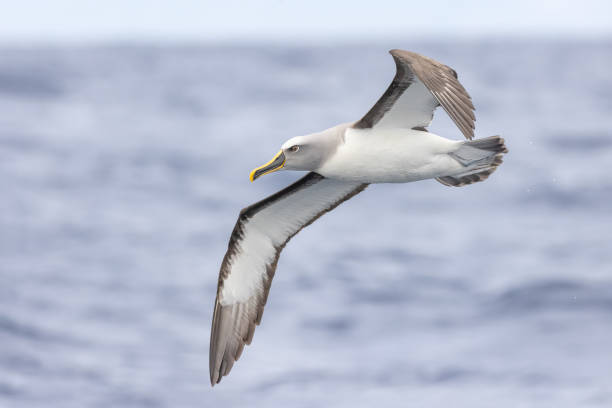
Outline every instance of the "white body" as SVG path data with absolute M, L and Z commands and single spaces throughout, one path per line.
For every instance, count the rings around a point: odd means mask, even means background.
M 343 142 L 339 144 L 334 155 L 315 171 L 325 177 L 341 180 L 369 183 L 402 183 L 450 175 L 457 174 L 465 171 L 465 167 L 455 159 L 447 154 L 457 151 L 464 142 L 450 140 L 428 132 L 410 129 L 387 128 L 367 129 L 356 129 L 349 127 L 341 130 Z M 328 137 L 334 137 L 331 131 Z

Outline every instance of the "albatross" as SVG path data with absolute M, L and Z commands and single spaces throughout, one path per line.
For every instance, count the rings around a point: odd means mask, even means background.
M 278 192 L 241 210 L 220 268 L 211 332 L 209 356 L 210 381 L 213 386 L 229 373 L 245 346 L 251 343 L 255 328 L 260 322 L 281 251 L 293 236 L 320 217 L 361 192 L 371 183 L 404 183 L 433 178 L 445 186 L 461 187 L 487 179 L 502 162 L 502 155 L 507 152 L 503 138 L 495 136 L 474 140 L 474 108 L 469 95 L 459 81 L 455 70 L 430 58 L 408 51 L 395 49 L 390 51 L 396 65 L 396 73 L 389 87 L 369 111 L 358 121 L 339 125 L 317 133 L 294 137 L 282 144 L 280 151 L 267 163 L 250 172 L 250 181 L 279 170 L 309 171 L 304 177 Z M 442 106 L 467 140 L 450 140 L 427 131 L 437 106 Z

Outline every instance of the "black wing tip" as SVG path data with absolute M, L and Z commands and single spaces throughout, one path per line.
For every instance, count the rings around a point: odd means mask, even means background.
M 221 367 L 217 370 L 212 370 L 210 373 L 210 380 L 211 388 L 214 388 L 214 386 L 220 383 L 224 376 L 228 375 L 221 372 Z
M 211 371 L 211 374 L 210 379 L 211 387 L 213 387 L 220 382 L 221 378 L 221 376 L 220 375 L 216 376 L 215 377 Z
M 417 53 L 410 51 L 399 49 L 392 49 L 388 51 L 397 63 L 401 62 L 410 65 L 416 61 L 420 59 L 427 59 L 429 58 Z
M 215 362 L 211 360 L 210 363 L 209 367 L 209 371 L 210 381 L 211 387 L 213 387 L 220 382 L 223 375 L 222 374 L 220 370 L 220 367 L 219 369 L 215 369 Z
M 234 364 L 237 360 L 235 357 L 231 360 L 227 360 L 224 355 L 221 361 L 221 363 L 217 369 L 212 362 L 209 368 L 210 372 L 210 381 L 211 387 L 214 387 L 215 385 L 220 383 L 223 378 L 229 374 Z
M 420 55 L 414 52 L 396 48 L 395 48 L 388 51 L 391 55 L 398 55 L 403 54 L 416 55 Z
M 408 62 L 410 61 L 410 57 L 424 57 L 419 54 L 410 51 L 399 49 L 393 49 L 389 50 L 389 52 L 394 59 L 400 59 L 404 61 L 404 62 Z

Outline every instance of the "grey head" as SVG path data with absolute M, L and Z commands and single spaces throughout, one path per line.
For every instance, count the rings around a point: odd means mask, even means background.
M 338 147 L 343 141 L 344 132 L 349 125 L 343 124 L 318 133 L 294 137 L 288 140 L 281 146 L 281 150 L 267 163 L 252 170 L 250 174 L 250 180 L 253 181 L 259 177 L 282 169 L 287 170 L 292 170 L 315 171 L 319 168 L 334 154 Z

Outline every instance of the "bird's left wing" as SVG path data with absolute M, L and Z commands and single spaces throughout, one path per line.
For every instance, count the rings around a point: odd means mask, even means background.
M 441 105 L 467 139 L 472 139 L 474 134 L 474 108 L 470 96 L 458 80 L 456 72 L 451 68 L 432 59 L 412 52 L 397 49 L 389 51 L 396 64 L 396 74 L 392 82 L 385 92 L 365 116 L 354 124 L 355 128 L 415 128 L 422 129 L 428 126 L 432 120 L 435 109 Z
M 325 178 L 317 173 L 311 172 L 293 184 L 271 196 L 242 210 L 232 233 L 220 271 L 212 325 L 209 355 L 210 380 L 212 385 L 218 383 L 224 375 L 228 374 L 234 363 L 239 357 L 245 344 L 250 344 L 255 328 L 260 322 L 280 253 L 288 241 L 302 229 L 324 214 L 365 189 L 368 184 L 345 182 Z

